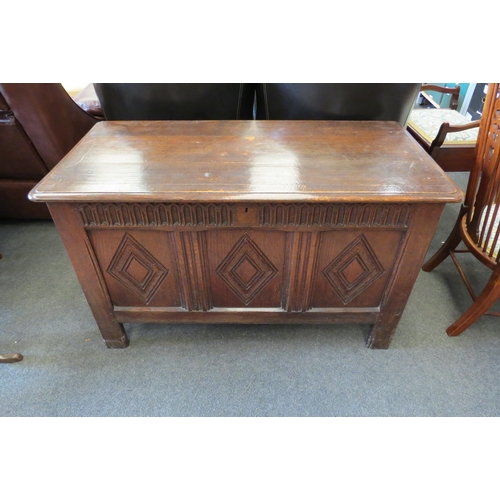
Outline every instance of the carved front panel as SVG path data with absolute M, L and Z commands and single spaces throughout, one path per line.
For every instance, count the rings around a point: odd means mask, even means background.
M 383 275 L 386 271 L 364 234 L 362 234 L 352 241 L 338 256 L 333 259 L 327 267 L 322 270 L 323 274 L 344 304 L 348 304 L 365 290 L 375 281 Z
M 158 227 L 141 228 L 118 226 L 88 228 L 88 233 L 113 304 L 122 307 L 177 307 L 191 312 L 211 310 L 215 308 L 231 308 L 242 311 L 262 308 L 301 313 L 316 308 L 341 308 L 378 307 L 394 266 L 400 243 L 405 233 L 404 227 L 411 215 L 404 206 L 375 207 L 371 210 L 339 205 L 330 213 L 328 206 L 321 207 L 323 215 L 337 213 L 337 227 L 328 229 L 325 217 L 319 227 L 304 231 L 304 227 L 248 228 L 223 228 L 211 227 L 163 231 Z M 304 211 L 291 212 L 290 204 L 275 212 L 274 223 L 280 220 L 286 227 L 285 211 L 304 215 L 303 224 L 310 224 L 315 213 L 312 205 L 303 205 Z M 200 206 L 199 214 L 208 214 L 207 206 Z M 90 213 L 99 214 L 99 209 L 89 207 Z M 361 227 L 350 226 L 356 218 Z M 129 205 L 125 212 L 130 213 L 135 205 Z M 220 206 L 218 214 L 227 213 Z M 190 214 L 197 213 L 192 204 Z
M 231 289 L 235 295 L 239 297 L 245 305 L 249 305 L 260 293 L 278 273 L 277 269 L 265 254 L 249 235 L 246 232 L 239 240 L 217 268 L 216 273 Z
M 311 307 L 376 307 L 380 305 L 382 295 L 392 271 L 399 248 L 400 243 L 404 233 L 400 231 L 375 231 L 353 230 L 351 231 L 330 231 L 322 233 L 319 248 L 316 265 L 316 270 L 313 278 Z
M 285 246 L 286 234 L 281 232 L 257 231 L 249 229 L 232 231 L 211 231 L 206 233 L 207 241 L 209 273 L 211 281 L 213 302 L 215 307 L 250 308 L 264 307 L 269 308 L 279 308 L 281 304 L 281 295 L 285 254 Z
M 175 259 L 174 246 L 170 240 L 169 235 L 159 231 L 142 231 L 133 229 L 128 231 L 120 230 L 108 230 L 92 231 L 88 233 L 114 306 L 157 307 L 181 307 L 181 302 L 177 265 Z
M 125 287 L 137 295 L 147 304 L 149 303 L 156 293 L 159 287 L 169 274 L 169 270 L 150 253 L 146 248 L 127 233 L 123 238 L 106 271 L 117 280 Z

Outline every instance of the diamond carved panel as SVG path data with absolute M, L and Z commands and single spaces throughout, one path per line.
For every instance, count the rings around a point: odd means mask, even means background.
M 247 305 L 265 288 L 278 272 L 275 267 L 252 239 L 246 233 L 238 241 L 216 270 L 216 272 L 239 298 Z
M 116 279 L 129 290 L 140 297 L 146 304 L 150 302 L 161 284 L 164 280 L 169 272 L 167 269 L 140 244 L 127 233 L 122 240 L 107 270 L 106 271 Z
M 384 273 L 384 269 L 364 235 L 362 235 L 357 238 L 347 247 L 323 270 L 323 274 L 333 288 L 337 293 L 344 304 L 348 303 L 361 293 L 367 288 Z

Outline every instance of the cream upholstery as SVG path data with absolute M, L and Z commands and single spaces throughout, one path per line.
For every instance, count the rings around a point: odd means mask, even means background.
M 448 123 L 451 125 L 463 125 L 471 122 L 465 117 L 455 110 L 445 109 L 426 108 L 424 109 L 413 109 L 410 114 L 408 125 L 414 129 L 419 135 L 431 144 L 438 132 L 440 127 L 443 123 Z M 458 143 L 465 145 L 469 144 L 472 145 L 476 143 L 478 135 L 478 127 L 460 132 L 455 132 L 447 134 L 444 145 Z

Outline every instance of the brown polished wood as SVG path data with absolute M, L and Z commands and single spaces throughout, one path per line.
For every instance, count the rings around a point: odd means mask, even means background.
M 124 348 L 128 342 L 122 322 L 195 322 L 290 323 L 356 322 L 374 324 L 366 344 L 373 348 L 388 348 L 398 324 L 445 203 L 462 201 L 462 192 L 396 122 L 253 121 L 177 122 L 100 122 L 30 194 L 32 201 L 47 202 L 107 346 Z

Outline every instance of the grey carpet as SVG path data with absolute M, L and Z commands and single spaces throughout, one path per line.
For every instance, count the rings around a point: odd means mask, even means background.
M 485 316 L 458 338 L 449 338 L 444 331 L 468 306 L 471 300 L 450 260 L 431 273 L 421 272 L 390 348 L 386 350 L 368 350 L 363 342 L 369 326 L 355 325 L 124 325 L 132 343 L 125 350 L 110 350 L 105 347 L 53 223 L 46 221 L 0 221 L 0 251 L 4 257 L 0 262 L 0 353 L 20 352 L 25 356 L 21 363 L 0 365 L 0 416 L 500 416 L 499 362 L 500 346 L 500 318 Z M 455 220 L 458 205 L 447 205 L 429 252 L 433 253 L 446 237 Z M 462 259 L 479 291 L 489 277 L 489 271 L 465 254 Z M 451 174 L 464 187 L 466 174 Z

